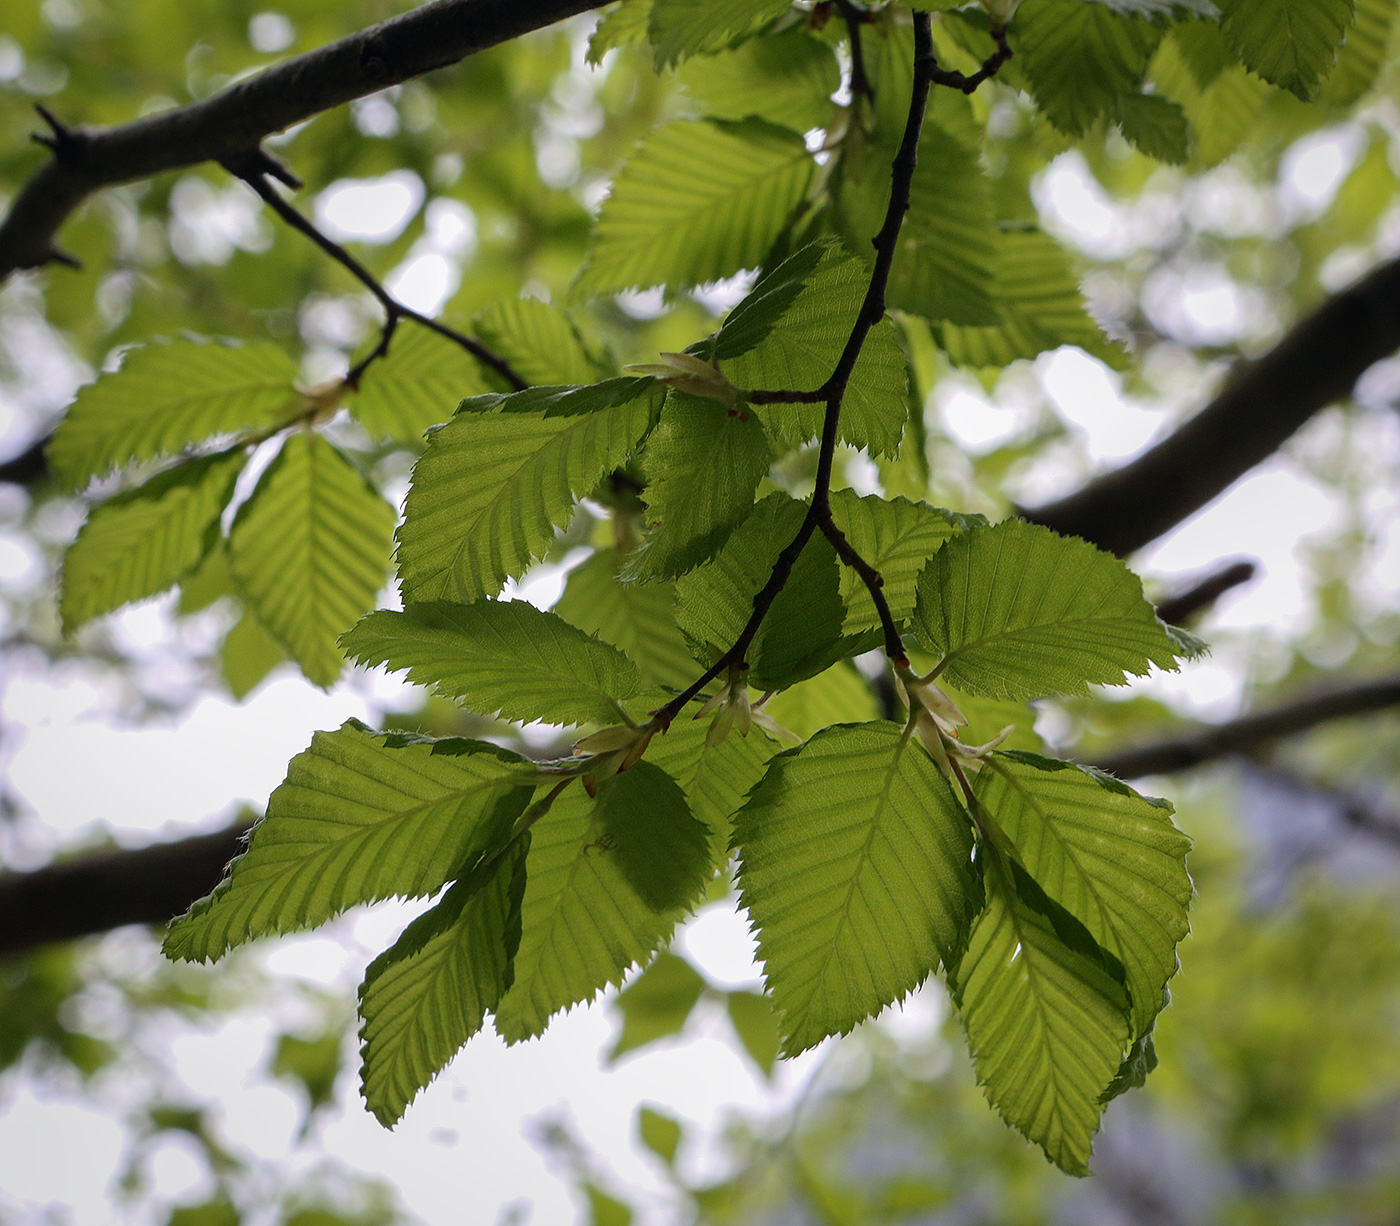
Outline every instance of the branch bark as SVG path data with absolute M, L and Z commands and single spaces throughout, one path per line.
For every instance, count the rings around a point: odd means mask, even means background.
M 203 100 L 108 129 L 54 125 L 54 135 L 44 140 L 54 154 L 22 188 L 0 228 L 0 283 L 18 269 L 37 267 L 61 258 L 55 238 L 62 224 L 87 196 L 102 188 L 209 161 L 223 161 L 249 154 L 267 137 L 338 106 L 458 62 L 472 54 L 596 7 L 597 0 L 434 0 L 414 10 L 271 67 Z
M 1094 480 L 1068 497 L 1039 507 L 1019 510 L 1024 517 L 1065 534 L 1080 536 L 1117 555 L 1129 555 L 1185 520 L 1274 452 L 1317 412 L 1348 396 L 1365 370 L 1400 349 L 1400 261 L 1391 261 L 1328 300 L 1297 325 L 1265 357 L 1239 365 L 1211 403 L 1171 435 L 1128 464 Z

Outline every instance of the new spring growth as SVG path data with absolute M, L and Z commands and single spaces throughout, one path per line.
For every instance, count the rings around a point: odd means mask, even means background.
M 778 723 L 761 708 L 773 694 L 765 693 L 757 703 L 750 703 L 746 668 L 730 668 L 728 679 L 724 686 L 702 706 L 694 718 L 698 719 L 714 710 L 715 716 L 706 735 L 707 746 L 713 748 L 724 742 L 732 728 L 737 728 L 742 737 L 747 737 L 752 727 L 756 725 L 774 738 L 789 744 L 801 744 L 801 738 Z
M 1008 725 L 992 740 L 980 746 L 965 746 L 959 739 L 959 729 L 968 726 L 968 720 L 950 696 L 930 678 L 919 678 L 906 666 L 896 666 L 896 687 L 910 710 L 915 732 L 933 760 L 947 777 L 953 774 L 949 758 L 950 752 L 963 762 L 967 771 L 973 773 L 980 769 L 987 757 L 1007 739 L 1015 729 L 1015 725 Z
M 1004 28 L 1009 22 L 1022 0 L 982 0 L 983 6 L 988 13 L 994 30 L 999 27 Z
M 696 396 L 718 401 L 728 406 L 734 405 L 738 398 L 738 391 L 716 367 L 688 353 L 661 352 L 662 362 L 627 365 L 623 369 L 630 373 L 652 376 L 668 386 Z
M 570 773 L 580 776 L 589 795 L 595 797 L 598 779 L 607 779 L 628 769 L 641 759 L 658 727 L 653 720 L 641 725 L 628 724 L 609 726 L 582 738 L 574 746 L 575 762 L 570 764 Z

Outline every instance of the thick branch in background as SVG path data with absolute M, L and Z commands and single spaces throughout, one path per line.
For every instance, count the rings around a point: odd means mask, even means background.
M 1348 397 L 1365 370 L 1400 349 L 1400 260 L 1380 266 L 1350 288 L 1329 299 L 1296 326 L 1264 357 L 1238 366 L 1209 406 L 1131 463 L 1102 476 L 1060 501 L 1019 512 L 1027 518 L 1064 534 L 1080 536 L 1117 555 L 1127 555 L 1156 539 L 1197 511 L 1274 452 L 1318 411 Z
M 58 125 L 46 141 L 54 154 L 22 188 L 0 228 L 0 282 L 19 269 L 40 266 L 59 258 L 57 234 L 66 218 L 95 190 L 206 162 L 235 159 L 256 149 L 265 138 L 338 106 L 455 63 L 468 56 L 595 7 L 595 0 L 435 0 L 417 9 L 268 68 L 204 100 L 104 130 Z

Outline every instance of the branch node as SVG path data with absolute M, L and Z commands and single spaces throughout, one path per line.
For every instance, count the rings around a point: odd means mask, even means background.
M 33 141 L 46 147 L 58 158 L 65 159 L 75 156 L 82 142 L 79 132 L 59 119 L 55 113 L 42 103 L 34 103 L 35 109 L 50 129 L 50 134 L 36 133 L 30 134 Z

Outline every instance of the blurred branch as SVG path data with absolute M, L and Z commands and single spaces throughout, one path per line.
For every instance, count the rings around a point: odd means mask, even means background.
M 1257 568 L 1252 561 L 1240 560 L 1213 572 L 1188 589 L 1159 603 L 1157 607 L 1158 616 L 1169 625 L 1181 626 L 1186 624 L 1195 616 L 1213 605 L 1222 595 L 1236 587 L 1249 582 L 1256 576 Z
M 1271 762 L 1262 762 L 1252 767 L 1257 773 L 1296 794 L 1306 794 L 1321 800 L 1336 817 L 1352 830 L 1369 836 L 1388 845 L 1391 849 L 1400 851 L 1400 813 L 1382 806 L 1377 800 L 1352 790 L 1324 783 L 1304 776 L 1293 769 Z
M 1400 261 L 1390 261 L 1330 299 L 1294 327 L 1266 356 L 1238 364 L 1219 393 L 1201 412 L 1135 460 L 1092 481 L 1078 491 L 1056 502 L 1019 511 L 1028 519 L 1067 534 L 1080 536 L 1118 555 L 1129 554 L 1161 536 L 1227 489 L 1233 482 L 1271 455 L 1318 411 L 1349 396 L 1362 373 L 1400 348 Z
M 1129 779 L 1151 774 L 1168 773 L 1188 769 L 1231 755 L 1250 753 L 1277 739 L 1305 731 L 1334 719 L 1374 712 L 1400 705 L 1400 674 L 1310 696 L 1294 702 L 1217 725 L 1207 725 L 1180 736 L 1131 748 L 1098 759 L 1094 765 L 1114 775 Z
M 58 250 L 56 236 L 65 219 L 95 190 L 206 162 L 235 159 L 257 149 L 265 138 L 335 107 L 458 62 L 472 54 L 595 7 L 594 0 L 434 0 L 411 11 L 250 76 L 205 99 L 110 128 L 71 127 L 44 112 L 50 132 L 36 137 L 53 155 L 22 187 L 0 227 L 0 283 L 18 269 L 72 261 Z
M 48 434 L 31 443 L 22 451 L 0 462 L 0 483 L 28 486 L 36 484 L 49 474 L 46 451 L 50 438 Z

